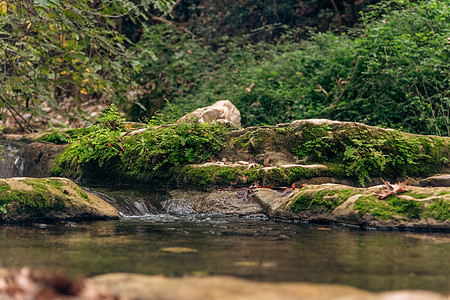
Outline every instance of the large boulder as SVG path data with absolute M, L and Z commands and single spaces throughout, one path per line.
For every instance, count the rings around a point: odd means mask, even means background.
M 150 300 L 176 300 L 180 299 L 187 300 L 201 299 L 214 300 L 224 299 L 231 300 L 245 299 L 252 300 L 295 300 L 398 300 L 402 299 L 415 300 L 443 300 L 448 298 L 435 292 L 422 290 L 408 290 L 388 291 L 376 293 L 345 285 L 298 282 L 258 282 L 226 276 L 217 276 L 170 278 L 164 276 L 121 273 L 104 274 L 80 281 L 74 281 L 70 279 L 59 270 L 53 272 L 47 271 L 34 271 L 29 268 L 23 268 L 19 270 L 0 269 L 0 299 L 4 300 L 25 299 L 70 299 L 97 300 L 102 299 L 129 300 L 133 299 Z
M 64 151 L 66 145 L 57 145 L 52 143 L 42 142 L 34 142 L 23 146 L 16 156 L 16 163 L 21 170 L 21 174 L 30 177 L 46 177 L 50 175 L 50 171 L 54 165 L 54 160 L 58 155 Z
M 236 126 L 241 126 L 241 118 L 239 110 L 228 100 L 221 100 L 208 107 L 199 108 L 183 117 L 178 121 L 188 120 L 193 118 L 198 120 L 201 123 L 207 123 L 215 121 L 227 123 L 230 123 Z
M 61 178 L 38 178 L 17 177 L 6 179 L 0 179 L 0 222 L 10 222 L 14 223 L 21 222 L 67 220 L 85 220 L 108 219 L 117 219 L 119 215 L 118 211 L 111 205 L 92 193 L 83 190 L 69 179 Z
M 119 299 L 134 299 L 151 300 L 155 299 L 176 300 L 180 299 L 187 300 L 201 299 L 216 300 L 222 299 L 235 300 L 240 299 L 257 300 L 282 300 L 335 300 L 339 299 L 356 300 L 394 300 L 399 299 L 422 300 L 443 300 L 447 298 L 434 292 L 419 290 L 413 290 L 391 291 L 379 293 L 375 293 L 344 285 L 307 283 L 302 282 L 292 283 L 280 283 L 256 282 L 243 279 L 221 276 L 173 278 L 169 278 L 162 276 L 152 276 L 136 274 L 114 273 L 94 277 L 89 284 L 93 286 L 104 286 L 112 295 L 117 295 Z

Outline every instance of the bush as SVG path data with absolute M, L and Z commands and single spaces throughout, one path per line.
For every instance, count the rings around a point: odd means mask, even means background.
M 394 128 L 414 133 L 445 135 L 450 133 L 449 114 L 450 104 L 448 58 L 449 9 L 446 1 L 420 1 L 416 3 L 406 1 L 384 2 L 365 16 L 365 27 L 348 35 L 337 36 L 331 32 L 316 34 L 310 40 L 299 43 L 289 42 L 274 44 L 263 43 L 253 44 L 245 43 L 245 38 L 238 40 L 224 37 L 215 50 L 187 36 L 177 35 L 161 25 L 148 36 L 144 36 L 142 43 L 153 49 L 161 58 L 156 69 L 145 68 L 138 79 L 150 78 L 148 85 L 151 89 L 142 98 L 144 102 L 167 97 L 185 111 L 210 104 L 221 99 L 227 99 L 233 102 L 241 112 L 243 126 L 288 122 L 295 119 L 318 118 L 327 118 L 345 121 L 356 121 L 378 126 Z

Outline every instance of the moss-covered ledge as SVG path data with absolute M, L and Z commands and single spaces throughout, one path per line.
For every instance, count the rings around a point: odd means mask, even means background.
M 450 171 L 450 137 L 444 137 L 415 135 L 351 122 L 341 122 L 325 120 L 300 120 L 285 124 L 238 129 L 219 124 L 182 123 L 170 126 L 142 128 L 137 131 L 127 131 L 125 124 L 118 132 L 103 128 L 90 131 L 70 144 L 56 160 L 51 175 L 68 177 L 84 182 L 91 182 L 176 185 L 187 185 L 205 189 L 226 186 L 245 186 L 259 181 L 259 185 L 288 186 L 293 184 L 334 182 L 360 186 L 376 185 L 380 177 L 393 181 L 403 178 L 410 178 L 410 184 L 419 184 L 419 180 L 429 176 Z M 252 167 L 237 165 L 239 161 L 253 162 Z M 210 160 L 214 163 L 204 164 Z
M 15 177 L 17 178 L 0 179 L 0 222 L 13 223 L 40 221 L 77 220 L 117 219 L 119 215 L 117 210 L 105 201 L 93 194 L 83 190 L 70 180 L 65 178 L 39 178 Z
M 378 199 L 374 192 L 382 187 L 378 186 L 367 188 L 358 188 L 336 184 L 325 184 L 321 185 L 308 185 L 286 196 L 270 189 L 257 189 L 252 195 L 253 200 L 261 205 L 269 217 L 287 220 L 298 220 L 306 222 L 327 223 L 339 223 L 373 228 L 390 229 L 409 229 L 413 230 L 422 229 L 428 229 L 450 231 L 450 188 L 446 187 L 425 188 L 419 187 L 412 187 L 406 192 L 390 196 L 386 199 Z

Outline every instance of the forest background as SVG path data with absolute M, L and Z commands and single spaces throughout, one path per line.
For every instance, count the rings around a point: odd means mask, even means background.
M 81 109 L 81 104 L 101 102 L 117 104 L 131 121 L 147 120 L 160 110 L 168 115 L 177 107 L 176 117 L 191 110 L 225 99 L 232 101 L 241 112 L 243 126 L 289 122 L 296 119 L 325 118 L 343 121 L 356 121 L 371 125 L 400 129 L 408 132 L 449 136 L 450 94 L 449 52 L 450 44 L 449 1 L 315 0 L 294 1 L 218 0 L 144 0 L 140 1 L 108 0 L 58 1 L 54 0 L 0 1 L 0 107 L 3 119 L 11 116 L 23 131 L 33 131 L 38 126 L 30 120 L 35 119 L 46 125 L 51 120 L 50 109 L 66 115 L 74 125 L 77 120 L 90 121 L 89 115 Z M 76 109 L 64 109 L 67 100 L 80 104 Z

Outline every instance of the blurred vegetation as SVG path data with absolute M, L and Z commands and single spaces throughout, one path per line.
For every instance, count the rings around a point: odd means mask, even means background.
M 308 40 L 298 40 L 296 28 L 283 31 L 273 40 L 254 42 L 252 33 L 232 37 L 225 34 L 228 29 L 224 29 L 210 44 L 165 24 L 157 25 L 142 36 L 139 45 L 153 50 L 158 58 L 158 62 L 142 61 L 143 70 L 136 78 L 142 89 L 139 101 L 128 110 L 131 118 L 139 118 L 161 108 L 163 98 L 167 98 L 184 112 L 207 105 L 221 99 L 227 99 L 233 102 L 241 112 L 244 126 L 263 124 L 272 124 L 307 118 L 327 118 L 345 121 L 356 121 L 378 126 L 394 128 L 414 133 L 448 135 L 450 131 L 449 116 L 450 103 L 449 86 L 449 1 L 389 1 L 366 7 L 366 11 L 361 15 L 363 22 L 360 26 L 342 33 L 332 31 L 311 33 Z
M 42 109 L 42 104 L 61 110 L 60 103 L 67 97 L 74 97 L 81 102 L 91 98 L 99 98 L 105 94 L 112 100 L 122 98 L 129 89 L 133 87 L 132 75 L 139 70 L 139 62 L 133 59 L 137 51 L 142 59 L 147 58 L 151 59 L 153 55 L 150 50 L 140 48 L 132 43 L 121 31 L 120 21 L 126 16 L 130 23 L 140 24 L 142 32 L 148 30 L 146 23 L 148 19 L 147 12 L 151 9 L 167 12 L 171 9 L 171 0 L 143 0 L 137 5 L 133 1 L 119 0 L 78 1 L 72 0 L 53 1 L 49 0 L 30 1 L 5 0 L 0 2 L 0 108 L 14 118 L 23 131 L 33 131 L 33 126 L 23 114 L 27 113 L 42 118 L 47 117 L 47 112 Z M 82 116 L 83 112 L 79 109 L 71 112 L 71 117 Z
M 88 1 L 0 1 L 0 36 L 1 75 L 0 104 L 21 123 L 25 130 L 30 130 L 22 113 L 27 112 L 44 118 L 47 113 L 40 108 L 44 102 L 56 108 L 68 96 L 83 100 L 106 98 L 127 113 L 128 120 L 151 119 L 158 111 L 173 110 L 174 104 L 182 113 L 225 99 L 232 101 L 241 112 L 243 126 L 278 123 L 307 118 L 326 118 L 344 121 L 356 121 L 378 126 L 395 128 L 414 133 L 450 135 L 449 57 L 450 41 L 449 0 L 399 0 L 391 1 L 369 0 L 305 0 L 301 1 L 211 0 L 148 0 L 139 2 L 110 0 Z M 72 113 L 83 115 L 81 110 Z

